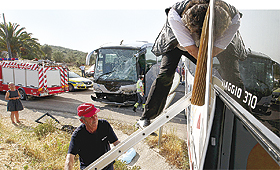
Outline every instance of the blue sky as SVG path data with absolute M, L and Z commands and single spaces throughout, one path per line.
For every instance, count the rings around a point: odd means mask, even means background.
M 1 13 L 0 22 L 3 22 L 3 18 L 2 13 L 4 13 L 7 22 L 18 23 L 21 27 L 25 27 L 27 32 L 32 33 L 34 38 L 38 38 L 41 45 L 46 44 L 60 46 L 86 52 L 90 52 L 104 43 L 113 42 L 119 42 L 123 40 L 127 42 L 136 41 L 145 41 L 154 42 L 166 19 L 164 11 L 165 8 L 173 5 L 178 0 L 171 0 L 167 1 L 161 0 L 143 0 L 139 1 L 127 0 L 120 0 L 116 1 L 110 0 L 105 1 L 89 0 L 82 0 L 78 1 L 68 0 L 53 0 L 45 1 L 44 5 L 42 1 L 32 0 L 19 1 L 19 0 L 1 2 L 0 13 Z M 228 0 L 227 2 L 237 7 L 240 11 L 244 13 L 241 23 L 240 31 L 247 47 L 249 47 L 253 50 L 262 52 L 268 55 L 277 57 L 279 62 L 280 55 L 280 50 L 279 46 L 280 42 L 280 0 L 274 0 L 259 1 L 251 0 Z

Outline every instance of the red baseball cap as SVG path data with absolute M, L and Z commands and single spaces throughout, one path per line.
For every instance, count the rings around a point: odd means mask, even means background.
M 90 117 L 94 115 L 100 111 L 100 109 L 96 108 L 95 107 L 93 104 L 89 103 L 84 103 L 80 105 L 79 105 L 77 109 L 77 113 L 79 117 L 83 116 L 86 117 Z

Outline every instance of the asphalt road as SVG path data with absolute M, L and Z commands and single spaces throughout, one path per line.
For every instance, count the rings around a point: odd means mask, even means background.
M 109 105 L 94 101 L 92 101 L 90 97 L 93 93 L 92 89 L 88 89 L 86 90 L 78 90 L 74 92 L 63 93 L 58 95 L 38 98 L 34 98 L 30 100 L 23 100 L 22 102 L 25 108 L 39 110 L 62 112 L 67 114 L 74 115 L 76 114 L 76 108 L 81 104 L 85 102 L 89 102 L 92 103 L 98 107 L 102 110 L 106 110 L 107 112 L 111 112 L 115 113 L 116 112 L 125 115 L 136 117 L 140 117 L 142 112 L 138 109 L 136 113 L 132 111 L 133 106 L 123 106 L 121 107 Z M 177 89 L 175 90 L 176 94 L 175 98 L 174 98 L 172 103 L 173 103 L 179 99 L 184 95 L 184 87 L 183 85 L 179 85 Z M 184 112 L 182 112 L 174 118 L 171 122 L 176 123 L 185 124 L 186 122 L 185 116 Z M 115 118 L 113 113 L 109 116 L 113 116 L 113 119 L 119 120 L 117 119 L 123 120 L 123 118 L 118 114 L 117 113 Z M 1 92 L 0 95 L 0 100 L 5 101 L 4 96 L 5 98 L 5 92 Z

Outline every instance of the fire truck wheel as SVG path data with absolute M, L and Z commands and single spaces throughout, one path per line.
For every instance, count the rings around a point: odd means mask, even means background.
M 74 91 L 74 86 L 71 84 L 69 84 L 69 91 L 72 92 Z
M 26 93 L 23 91 L 25 90 L 19 89 L 19 92 L 21 96 L 20 95 L 21 99 L 21 100 L 25 100 L 26 98 Z

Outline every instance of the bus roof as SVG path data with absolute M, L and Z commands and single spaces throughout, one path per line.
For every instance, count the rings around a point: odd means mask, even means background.
M 248 55 L 252 56 L 250 57 L 261 58 L 273 61 L 274 62 L 280 64 L 279 61 L 276 56 L 269 56 L 263 53 L 259 52 L 253 51 L 249 48 L 247 52 L 248 52 Z
M 127 48 L 136 49 L 140 49 L 144 47 L 152 46 L 154 44 L 150 43 L 149 43 L 145 41 L 135 41 L 137 42 L 122 43 L 123 42 L 119 43 L 107 43 L 103 45 L 100 46 L 99 49 L 106 48 Z
M 146 41 L 139 41 L 128 43 L 123 43 L 123 41 L 119 42 L 121 43 L 107 43 L 102 45 L 98 48 L 91 52 L 86 56 L 86 65 L 89 65 L 90 58 L 93 53 L 97 50 L 100 49 L 117 48 L 134 49 L 139 50 L 143 48 L 150 47 L 152 47 L 153 43 L 150 43 Z
M 260 52 L 252 51 L 250 50 L 252 49 L 248 49 L 247 53 L 248 51 L 248 55 L 250 55 L 254 57 L 265 58 L 271 60 L 271 58 L 267 55 Z

